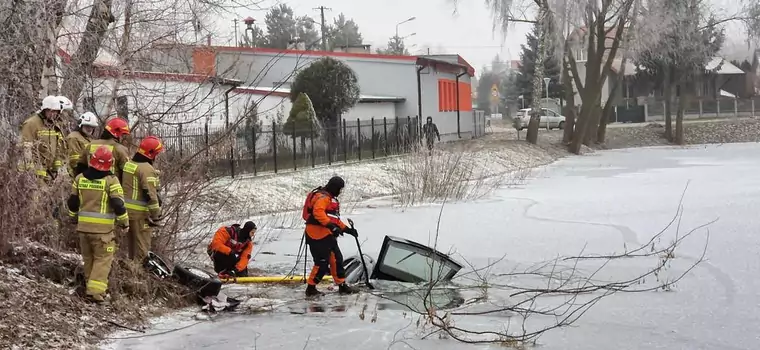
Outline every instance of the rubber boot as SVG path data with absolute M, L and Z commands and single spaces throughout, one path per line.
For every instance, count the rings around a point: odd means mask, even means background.
M 308 285 L 306 289 L 305 294 L 308 297 L 315 297 L 324 295 L 325 294 L 321 292 L 316 289 L 316 286 L 312 285 Z
M 343 283 L 338 286 L 338 290 L 339 294 L 347 295 L 348 294 L 353 294 L 357 292 L 355 289 Z

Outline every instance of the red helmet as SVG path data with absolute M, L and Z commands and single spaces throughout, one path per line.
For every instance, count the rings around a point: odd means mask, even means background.
M 161 141 L 158 137 L 154 136 L 147 136 L 142 140 L 140 144 L 137 153 L 141 154 L 151 160 L 154 160 L 158 154 L 164 150 L 163 145 Z
M 112 135 L 116 138 L 119 139 L 122 137 L 130 134 L 128 123 L 124 120 L 120 118 L 114 118 L 106 122 L 105 129 Z
M 102 171 L 110 171 L 113 164 L 113 155 L 111 151 L 108 147 L 104 146 L 99 146 L 91 156 L 89 163 L 89 166 L 97 170 Z

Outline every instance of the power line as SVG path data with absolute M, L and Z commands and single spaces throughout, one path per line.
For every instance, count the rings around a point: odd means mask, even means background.
M 319 6 L 319 7 L 314 8 L 314 10 L 319 10 L 320 12 L 321 21 L 322 51 L 327 51 L 326 30 L 325 14 L 325 10 L 332 10 L 331 8 L 327 8 L 323 6 Z

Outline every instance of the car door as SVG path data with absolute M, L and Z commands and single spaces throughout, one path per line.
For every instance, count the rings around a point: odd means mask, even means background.
M 549 128 L 553 128 L 558 127 L 559 121 L 559 115 L 555 112 L 551 110 L 546 110 L 547 118 L 546 116 L 548 126 Z
M 542 107 L 540 114 L 540 120 L 539 127 L 542 128 L 546 128 L 548 120 L 549 120 L 548 110 L 543 108 Z

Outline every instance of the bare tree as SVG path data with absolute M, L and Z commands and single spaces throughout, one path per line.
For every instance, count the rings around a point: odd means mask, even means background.
M 534 263 L 526 267 L 514 267 L 511 271 L 499 273 L 493 271 L 502 261 L 497 261 L 486 266 L 474 266 L 468 262 L 469 270 L 457 276 L 455 284 L 448 285 L 439 279 L 445 275 L 443 266 L 428 258 L 428 284 L 408 288 L 401 293 L 409 295 L 404 301 L 392 300 L 403 305 L 411 312 L 419 316 L 417 326 L 423 330 L 423 339 L 434 335 L 472 344 L 495 343 L 519 348 L 535 344 L 543 334 L 561 328 L 571 326 L 599 301 L 616 294 L 670 291 L 699 264 L 704 260 L 709 238 L 708 226 L 714 223 L 717 219 L 702 224 L 684 233 L 680 232 L 683 194 L 676 213 L 668 225 L 661 231 L 655 234 L 646 242 L 634 247 L 623 246 L 623 251 L 602 254 L 585 252 L 585 248 L 577 256 L 560 256 L 550 260 Z M 488 329 L 481 327 L 474 328 L 458 325 L 456 320 L 487 315 L 506 316 L 507 320 L 497 328 Z M 478 291 L 477 296 L 452 309 L 441 303 L 441 296 L 447 289 Z M 652 263 L 651 267 L 631 271 L 617 280 L 606 278 L 619 262 L 637 260 Z M 679 247 L 696 233 L 705 231 L 704 248 L 699 256 L 688 256 L 680 252 Z M 673 264 L 677 256 L 688 261 L 674 271 Z M 435 248 L 438 241 L 438 229 L 433 240 Z M 439 214 L 439 226 L 444 207 Z M 386 295 L 377 294 L 382 298 L 390 298 Z

